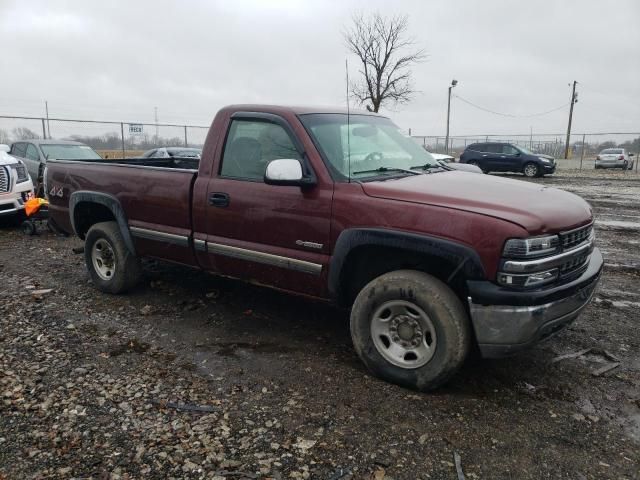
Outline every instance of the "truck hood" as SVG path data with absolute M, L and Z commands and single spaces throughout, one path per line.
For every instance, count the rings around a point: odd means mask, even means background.
M 532 235 L 547 233 L 554 233 L 575 228 L 590 222 L 592 218 L 592 212 L 588 203 L 581 198 L 571 193 L 537 184 L 487 175 L 481 175 L 458 171 L 445 172 L 411 176 L 395 179 L 362 183 L 362 187 L 368 196 L 462 210 L 507 220 L 524 228 Z
M 11 165 L 19 163 L 19 160 L 3 151 L 0 151 L 0 165 L 3 166 L 7 165 Z

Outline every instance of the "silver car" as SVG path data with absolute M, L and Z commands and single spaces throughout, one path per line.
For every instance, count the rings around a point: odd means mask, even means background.
M 34 139 L 32 140 L 22 140 L 12 143 L 10 153 L 11 155 L 18 158 L 24 162 L 27 167 L 28 172 L 34 184 L 37 185 L 44 171 L 47 159 L 74 160 L 97 160 L 103 158 L 90 147 L 80 142 L 50 139 L 46 140 L 40 139 Z
M 634 165 L 634 160 L 630 157 L 634 157 L 634 153 L 629 153 L 623 148 L 610 148 L 603 150 L 597 155 L 595 163 L 595 168 L 620 168 L 624 170 L 628 169 L 632 169 Z

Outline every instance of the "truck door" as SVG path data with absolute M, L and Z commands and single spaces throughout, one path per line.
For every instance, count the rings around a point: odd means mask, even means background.
M 227 124 L 227 133 L 216 171 L 212 172 L 207 191 L 206 232 L 206 255 L 209 260 L 209 267 L 220 273 L 285 289 L 316 295 L 323 291 L 327 266 L 330 252 L 328 248 L 333 184 L 319 179 L 317 185 L 304 189 L 297 186 L 278 186 L 265 184 L 263 178 L 266 167 L 271 160 L 286 158 L 308 162 L 308 157 L 290 125 L 283 118 L 270 114 L 257 114 L 232 115 Z

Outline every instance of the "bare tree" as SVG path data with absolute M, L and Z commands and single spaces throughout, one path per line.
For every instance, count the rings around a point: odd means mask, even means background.
M 37 134 L 28 128 L 24 127 L 17 127 L 12 130 L 13 136 L 16 140 L 23 140 L 36 139 L 41 138 Z
M 0 144 L 9 144 L 10 142 L 10 138 L 8 134 L 5 130 L 1 129 L 0 130 Z
M 426 59 L 426 53 L 421 49 L 415 49 L 415 40 L 408 36 L 408 19 L 406 15 L 386 18 L 375 12 L 369 17 L 354 14 L 352 28 L 344 32 L 344 37 L 349 51 L 356 55 L 360 61 L 361 67 L 359 71 L 361 78 L 351 83 L 350 87 L 352 95 L 362 104 L 371 103 L 366 105 L 368 110 L 378 112 L 383 103 L 403 104 L 409 101 L 415 92 L 411 82 L 411 66 Z

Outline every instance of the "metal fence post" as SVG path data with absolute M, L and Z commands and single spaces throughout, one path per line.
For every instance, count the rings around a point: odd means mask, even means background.
M 121 138 L 122 154 L 122 158 L 124 161 L 125 157 L 125 144 L 124 129 L 123 122 L 120 123 L 121 129 Z
M 580 170 L 584 169 L 583 168 L 583 162 L 585 146 L 585 135 L 583 132 L 582 145 L 581 151 L 580 166 Z
M 184 129 L 184 141 L 185 147 L 188 147 L 187 134 L 187 127 L 185 124 Z
M 45 124 L 45 120 L 46 119 L 42 118 L 42 123 L 43 139 L 47 139 Z

